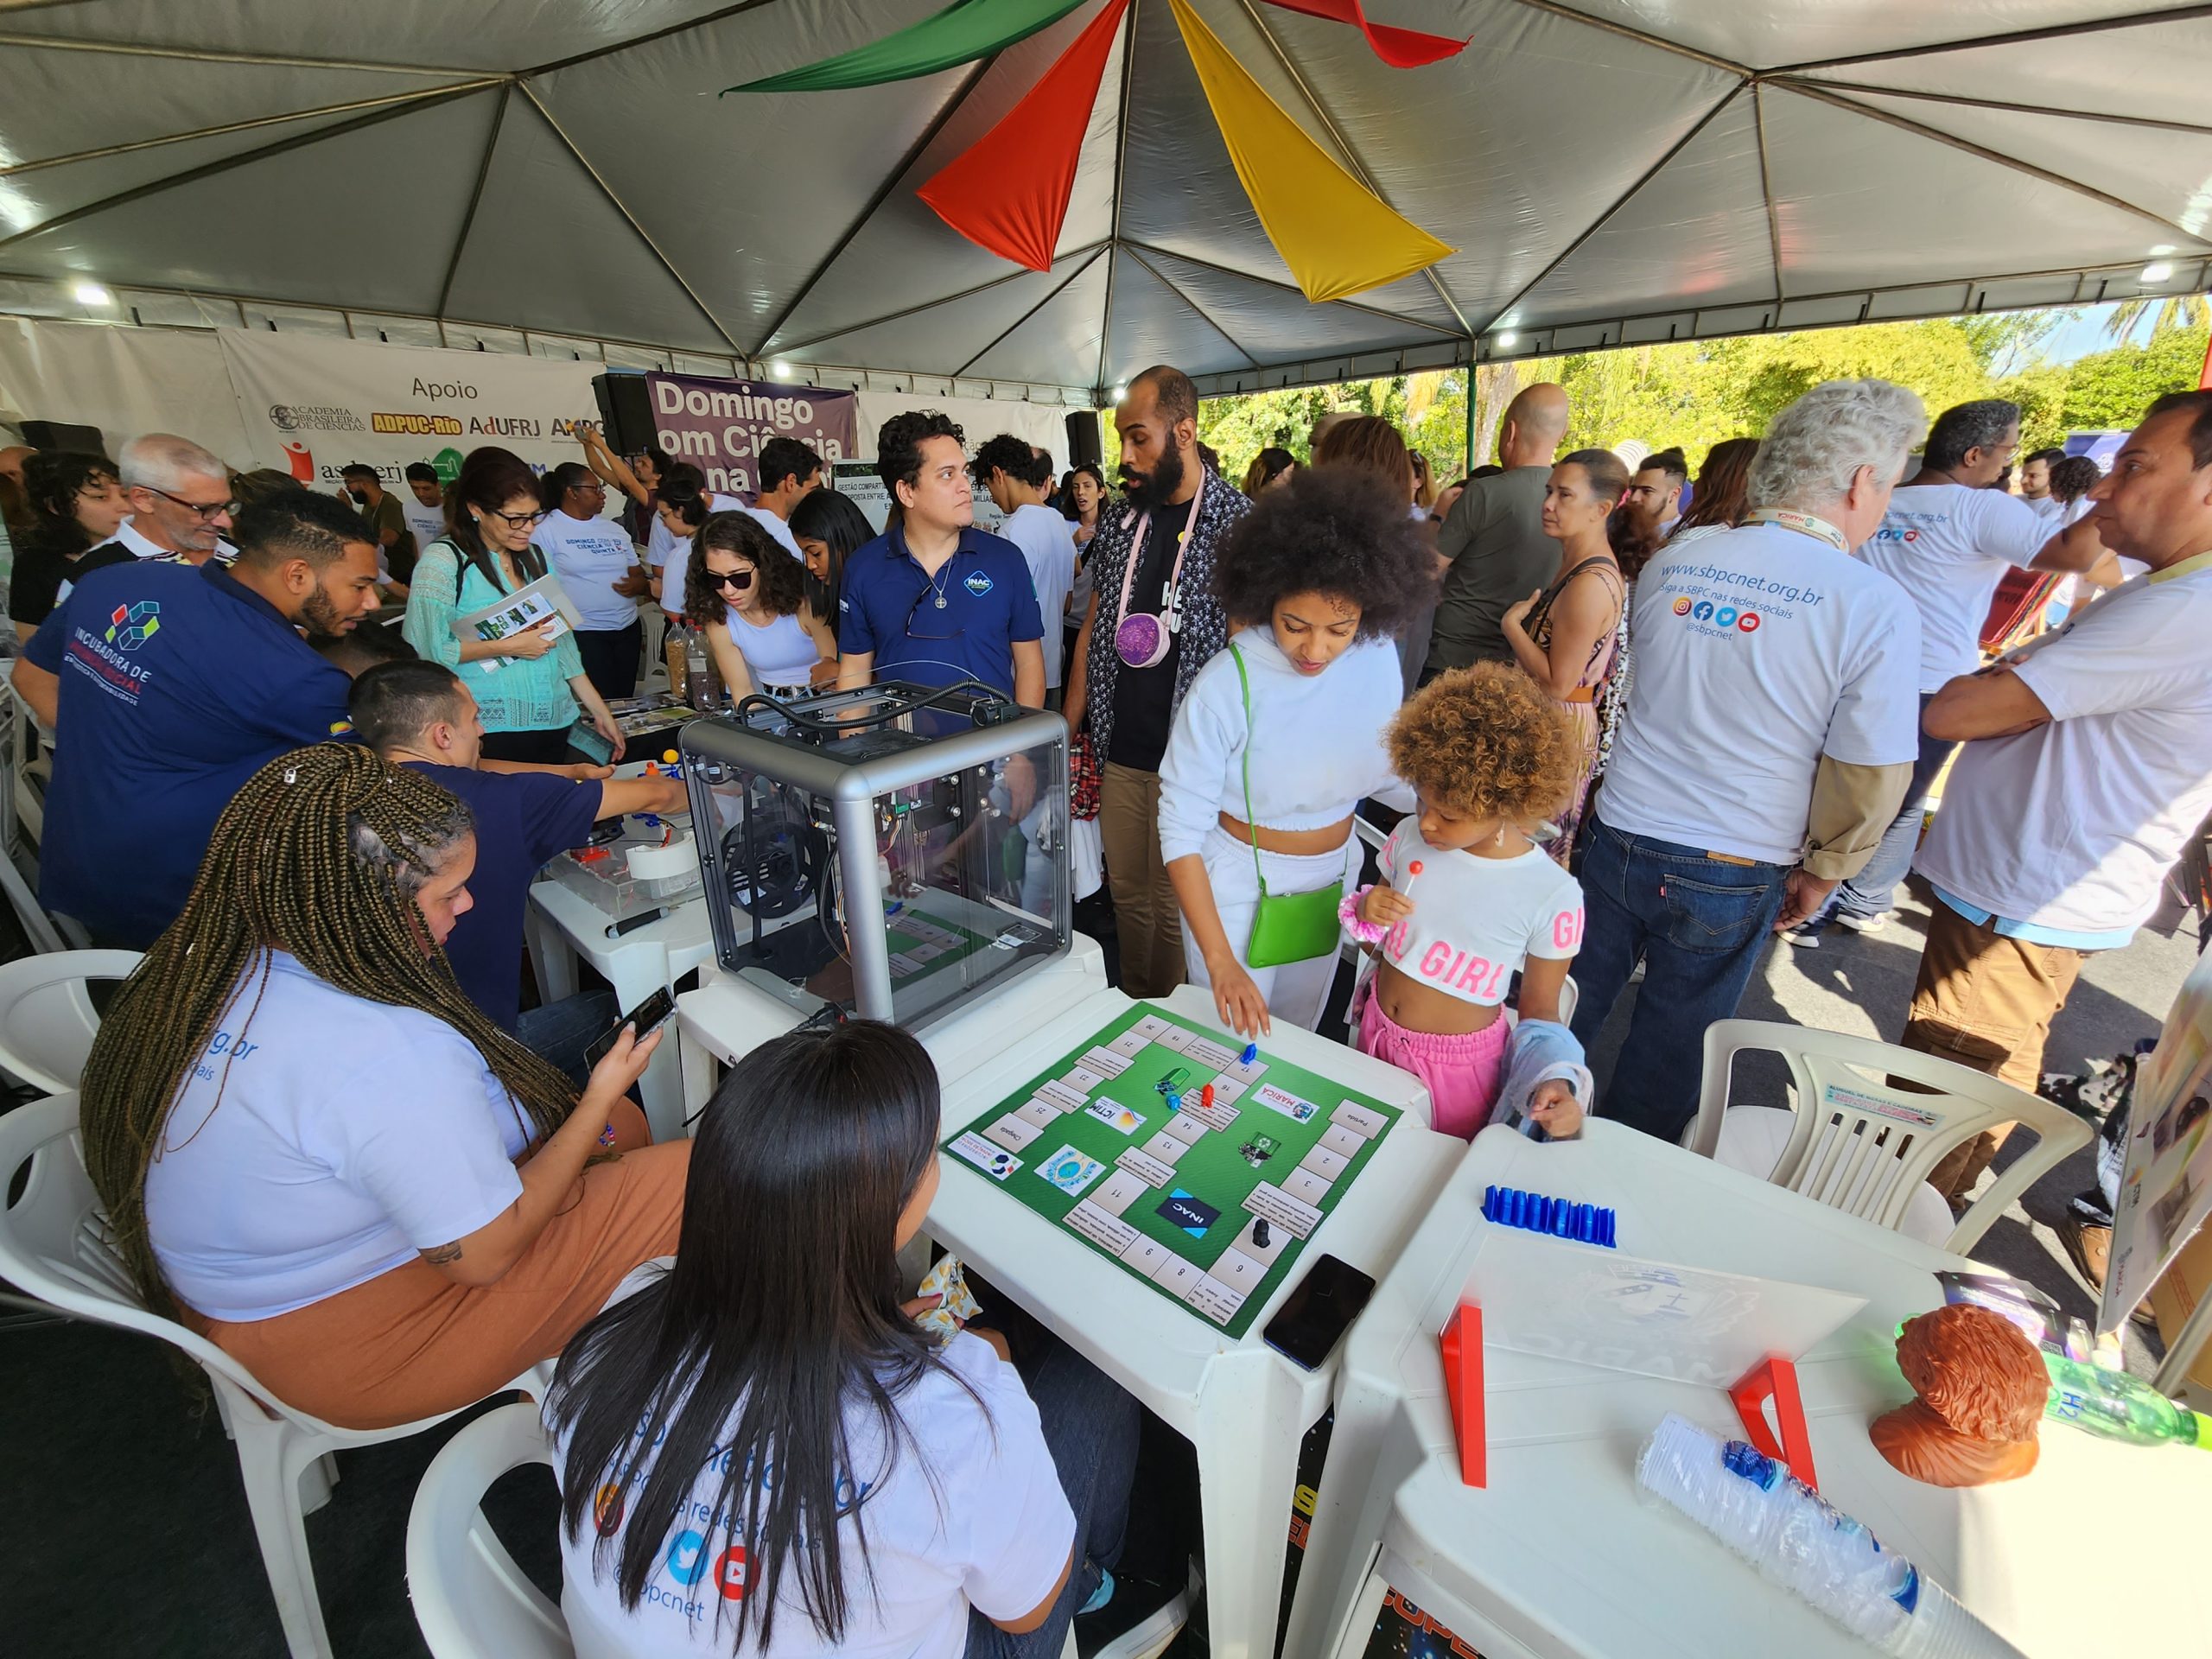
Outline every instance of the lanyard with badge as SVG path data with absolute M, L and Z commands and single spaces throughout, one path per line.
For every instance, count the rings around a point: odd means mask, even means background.
M 1141 669 L 1156 665 L 1166 657 L 1180 624 L 1179 610 L 1180 574 L 1205 493 L 1202 489 L 1193 493 L 1184 529 L 1178 534 L 1176 559 L 1163 591 L 1163 610 L 1159 613 L 1128 611 L 1134 578 L 1139 563 L 1148 554 L 1150 517 L 1148 511 L 1138 520 L 1125 568 L 1115 637 L 1116 653 L 1127 666 Z
M 1760 508 L 1749 512 L 1742 522 L 1745 527 L 1764 524 L 1770 524 L 1826 542 L 1840 552 L 1849 554 L 1850 547 L 1844 532 L 1828 522 L 1813 515 L 1783 508 Z

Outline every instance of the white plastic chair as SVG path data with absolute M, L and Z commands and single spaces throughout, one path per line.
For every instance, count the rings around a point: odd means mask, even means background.
M 138 952 L 118 950 L 59 951 L 22 957 L 0 965 L 0 1065 L 30 1086 L 49 1095 L 76 1090 L 100 1020 L 88 994 L 88 981 L 126 979 L 142 959 Z
M 551 1460 L 537 1406 L 526 1402 L 498 1408 L 469 1423 L 440 1451 L 422 1478 L 411 1510 L 406 1538 L 405 1569 L 415 1614 L 432 1659 L 571 1659 L 575 1650 L 560 1610 L 518 1567 L 481 1512 L 481 1500 L 493 1484 L 512 1469 Z
M 185 1327 L 147 1311 L 108 1239 L 108 1230 L 82 1161 L 77 1095 L 67 1091 L 0 1115 L 0 1193 L 29 1166 L 21 1196 L 0 1211 L 0 1278 L 67 1314 L 157 1338 L 181 1349 L 206 1371 L 234 1442 L 245 1495 L 292 1659 L 332 1659 L 304 1528 L 304 1515 L 327 1500 L 338 1450 L 397 1440 L 421 1432 L 451 1413 L 376 1431 L 340 1428 L 283 1403 L 215 1345 Z M 551 1368 L 543 1365 L 512 1384 L 541 1397 Z
M 1979 1132 L 2010 1122 L 2023 1125 L 2038 1137 L 2035 1149 L 2014 1159 L 1959 1221 L 1942 1247 L 1966 1255 L 2025 1188 L 2092 1138 L 2090 1127 L 2063 1109 L 1960 1064 L 1864 1038 L 1773 1022 L 1728 1019 L 1713 1023 L 1705 1033 L 1702 1099 L 1687 1144 L 1701 1156 L 1713 1157 L 1727 1109 L 1733 1058 L 1745 1049 L 1773 1052 L 1786 1060 L 1795 1085 L 1795 1125 L 1770 1181 L 1888 1229 L 1897 1230 L 1916 1191 L 1944 1156 Z M 1916 1094 L 1888 1086 L 1892 1076 L 1936 1090 Z

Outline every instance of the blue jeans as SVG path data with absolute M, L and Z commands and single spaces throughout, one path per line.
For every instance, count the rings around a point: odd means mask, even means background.
M 1708 858 L 1702 849 L 1619 833 L 1598 818 L 1588 825 L 1581 876 L 1587 927 L 1573 969 L 1580 996 L 1571 1028 L 1590 1052 L 1640 957 L 1647 965 L 1626 1039 L 1596 1115 L 1676 1142 L 1695 1114 L 1700 1089 L 1703 1036 L 1709 1023 L 1732 1016 L 1782 906 L 1789 867 L 1770 863 L 1732 863 Z
M 1895 889 L 1910 872 L 1923 827 L 1929 793 L 1937 775 L 1959 746 L 1958 741 L 1930 738 L 1923 731 L 1918 738 L 1918 752 L 1901 810 L 1885 831 L 1866 865 L 1855 875 L 1840 884 L 1819 912 L 1799 927 L 1801 934 L 1819 935 L 1840 909 L 1861 918 L 1885 915 L 1892 909 Z M 1918 706 L 1923 716 L 1935 694 L 1921 694 Z
M 1121 1555 L 1140 1437 L 1141 1413 L 1136 1401 L 1064 1343 L 1046 1335 L 1020 1366 L 1025 1385 L 1039 1411 L 1042 1432 L 1076 1521 L 1077 1560 L 1050 1614 L 1037 1630 L 1020 1636 L 1006 1632 L 971 1609 L 965 1659 L 1058 1659 L 1073 1618 Z
M 622 1011 L 612 990 L 586 991 L 520 1014 L 514 1032 L 521 1044 L 564 1072 L 580 1090 L 588 1080 L 588 1069 L 583 1064 L 586 1049 L 617 1021 Z

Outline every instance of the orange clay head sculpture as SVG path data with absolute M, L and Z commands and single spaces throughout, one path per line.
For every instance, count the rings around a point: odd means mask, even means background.
M 1897 1344 L 1899 1367 L 1918 1397 L 1875 1420 L 1870 1433 L 1876 1447 L 1892 1465 L 1912 1478 L 1949 1488 L 2017 1478 L 2034 1468 L 2038 1454 L 2037 1430 L 2050 1389 L 2048 1371 L 2033 1343 L 2012 1322 L 1986 1308 L 1953 1304 L 1920 1316 L 1905 1324 Z

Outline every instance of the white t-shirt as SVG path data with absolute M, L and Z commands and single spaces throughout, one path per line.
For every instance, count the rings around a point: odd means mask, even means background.
M 397 495 L 405 524 L 415 537 L 418 555 L 446 534 L 445 515 L 442 505 L 427 505 L 416 498 L 410 486 Z
M 684 566 L 690 543 L 689 537 L 678 538 L 669 531 L 658 511 L 652 514 L 645 562 L 662 576 L 661 604 L 671 617 L 681 616 L 683 609 Z M 709 513 L 737 510 L 744 505 L 737 497 L 711 493 L 708 499 Z M 677 562 L 672 574 L 667 568 L 671 559 Z
M 1529 959 L 1566 960 L 1577 954 L 1584 925 L 1583 896 L 1578 882 L 1539 848 L 1508 859 L 1484 858 L 1463 850 L 1440 851 L 1426 842 L 1414 817 L 1403 819 L 1380 854 L 1381 881 L 1409 897 L 1414 914 L 1392 926 L 1378 948 L 1382 958 L 1408 977 L 1461 1001 L 1485 1007 L 1502 1003 L 1514 973 Z M 1423 866 L 1419 876 L 1408 878 L 1408 867 L 1416 861 Z
M 859 1512 L 867 1525 L 867 1568 L 861 1563 L 858 1526 L 847 1519 L 839 1540 L 849 1594 L 841 1659 L 958 1659 L 966 1648 L 969 1607 L 1003 1619 L 1030 1613 L 1054 1586 L 1074 1545 L 1075 1524 L 1032 1403 L 1017 1373 L 979 1338 L 962 1332 L 942 1352 L 951 1376 L 931 1371 L 897 1400 L 905 1431 L 891 1459 L 873 1411 L 855 1408 L 844 1421 L 854 1465 L 868 1487 Z M 733 1653 L 730 1626 L 717 1622 L 725 1597 L 732 1618 L 746 1587 L 746 1564 L 721 1507 L 723 1471 L 711 1465 L 702 1473 L 635 1610 L 624 1609 L 615 1586 L 614 1560 L 594 1572 L 595 1534 L 588 1521 L 572 1540 L 563 1528 L 563 1610 L 579 1659 L 684 1659 Z M 753 1624 L 741 1653 L 747 1659 L 789 1659 L 826 1653 L 787 1570 L 772 1648 L 761 1649 Z M 640 1491 L 652 1464 L 647 1456 L 632 1471 L 630 1491 Z M 617 1288 L 616 1300 L 645 1284 L 647 1268 Z M 565 1477 L 566 1440 L 555 1445 L 554 1468 Z M 734 1492 L 730 1508 L 741 1516 L 744 1500 Z
M 144 1198 L 151 1241 L 164 1278 L 183 1302 L 207 1317 L 230 1322 L 257 1321 L 319 1302 L 489 1224 L 522 1194 L 514 1161 L 527 1147 L 531 1126 L 466 1038 L 433 1014 L 359 999 L 315 976 L 287 952 L 269 953 L 265 988 L 258 966 L 249 968 L 206 1053 L 185 1081 L 148 1172 Z
M 1236 636 L 1249 681 L 1250 720 L 1246 720 L 1236 658 L 1225 647 L 1200 668 L 1176 715 L 1160 769 L 1159 835 L 1164 861 L 1201 852 L 1222 811 L 1266 829 L 1293 830 L 1320 829 L 1344 820 L 1362 798 L 1402 790 L 1390 767 L 1381 734 L 1402 701 L 1402 680 L 1394 640 L 1383 639 L 1353 644 L 1317 676 L 1305 676 L 1291 667 L 1267 625 Z M 1249 747 L 1250 808 L 1247 812 L 1243 760 Z
M 1058 688 L 1063 683 L 1064 632 L 1055 621 L 1065 614 L 1067 597 L 1075 580 L 1074 525 L 1057 512 L 1033 502 L 1017 507 L 1001 525 L 998 533 L 1020 548 L 1031 574 L 1045 629 L 1041 641 L 1046 690 Z
M 629 626 L 638 620 L 635 600 L 613 592 L 613 584 L 625 576 L 638 560 L 626 531 L 615 520 L 601 518 L 581 519 L 557 509 L 541 522 L 533 538 L 583 620 L 586 630 L 616 630 Z
M 2006 569 L 2030 564 L 2060 527 L 2025 503 L 1997 490 L 1946 484 L 1898 488 L 1880 527 L 1856 553 L 1862 561 L 1892 577 L 1908 593 L 1921 618 L 1921 658 L 1916 691 L 1931 694 L 1952 678 L 1980 666 L 1980 636 L 1999 582 Z
M 1918 710 L 1914 674 L 1920 658 L 1919 620 L 1904 591 L 1887 575 L 1810 535 L 1765 524 L 1669 541 L 1638 576 L 1632 626 L 1636 670 L 1597 815 L 1615 830 L 1764 862 L 1794 865 L 1802 855 L 1813 783 L 1821 755 L 1851 765 L 1883 766 L 1912 761 L 1917 754 Z
M 767 530 L 771 536 L 793 556 L 804 562 L 804 555 L 785 519 L 768 509 L 756 505 L 738 507 Z
M 2050 723 L 2016 735 L 1967 742 L 1915 867 L 1942 888 L 1999 917 L 2070 932 L 2105 932 L 2140 925 L 2156 908 L 2161 880 L 2212 807 L 2212 673 L 2207 673 L 2206 641 L 2212 637 L 2212 565 L 2165 577 L 2138 577 L 2113 589 L 2006 659 L 2052 716 Z

